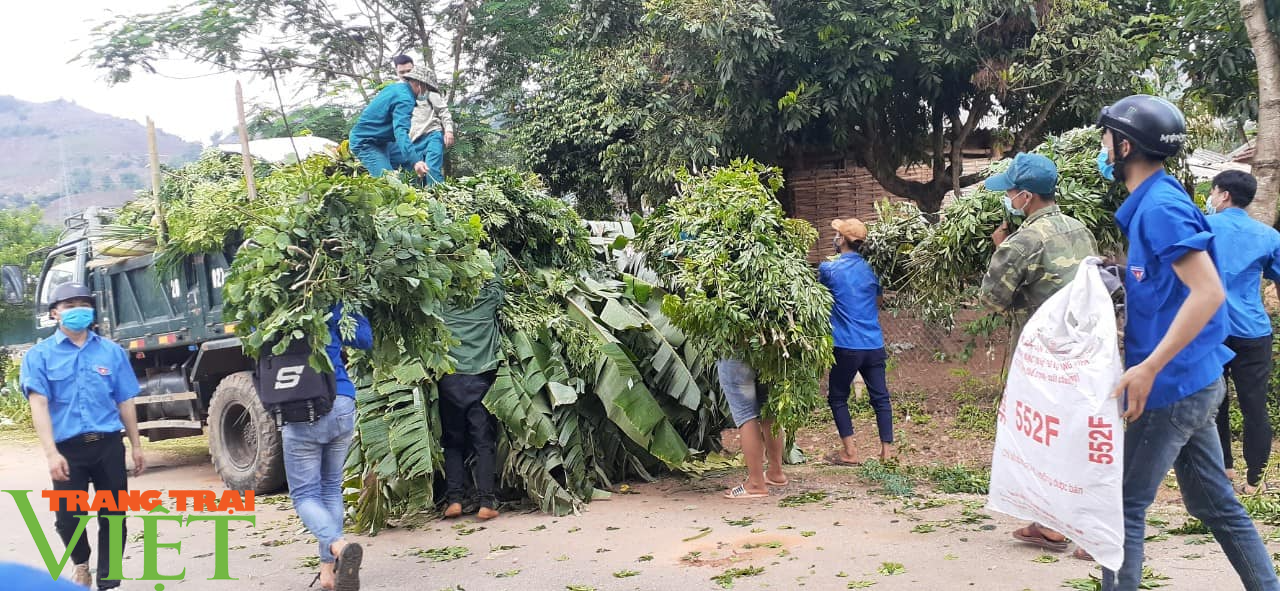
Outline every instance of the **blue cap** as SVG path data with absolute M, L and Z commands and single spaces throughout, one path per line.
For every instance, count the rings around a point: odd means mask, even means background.
M 1058 171 L 1056 165 L 1048 158 L 1039 154 L 1018 153 L 1007 170 L 986 180 L 984 185 L 987 190 L 994 191 L 1006 191 L 1012 189 L 1024 190 L 1037 195 L 1045 196 L 1053 194 L 1058 180 Z

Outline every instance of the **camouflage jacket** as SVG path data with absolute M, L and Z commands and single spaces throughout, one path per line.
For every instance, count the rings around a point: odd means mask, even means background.
M 1020 317 L 1029 316 L 1053 294 L 1073 278 L 1081 261 L 1086 257 L 1098 254 L 1096 244 L 1091 232 L 1079 221 L 1063 213 L 1055 203 L 1031 214 L 1020 227 L 996 248 L 980 288 L 980 300 L 986 307 L 1000 312 L 1013 311 Z

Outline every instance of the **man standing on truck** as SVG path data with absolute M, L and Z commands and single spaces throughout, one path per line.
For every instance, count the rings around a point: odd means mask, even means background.
M 479 505 L 477 516 L 481 521 L 498 517 L 496 497 L 496 421 L 483 404 L 483 399 L 494 382 L 500 361 L 500 331 L 498 313 L 504 300 L 502 272 L 504 267 L 502 255 L 494 255 L 495 277 L 486 283 L 471 306 L 446 305 L 443 315 L 446 325 L 458 344 L 450 348 L 449 354 L 454 360 L 456 372 L 440 378 L 439 395 L 445 470 L 447 484 L 445 518 L 461 517 L 467 480 L 465 460 L 468 452 L 474 457 L 474 478 Z
M 424 179 L 425 184 L 429 186 L 443 181 L 443 163 L 445 150 L 452 147 L 455 141 L 454 125 L 452 117 L 444 98 L 440 93 L 433 75 L 428 91 L 421 96 L 413 113 L 410 135 L 412 142 L 412 152 L 410 160 L 419 159 L 427 163 L 428 171 Z M 399 55 L 393 61 L 397 75 L 403 80 L 414 68 L 413 59 L 406 55 Z M 391 156 L 392 165 L 403 168 L 408 163 L 397 160 L 397 152 L 389 147 L 388 152 Z
M 434 74 L 422 66 L 416 66 L 403 76 L 403 82 L 390 85 L 380 91 L 363 111 L 349 134 L 349 147 L 373 177 L 378 177 L 393 169 L 393 158 L 403 166 L 410 166 L 421 177 L 430 171 L 420 155 L 415 155 L 410 134 L 413 121 L 413 112 L 417 106 L 419 97 L 434 88 Z
M 88 287 L 79 283 L 66 283 L 53 290 L 49 311 L 50 317 L 58 323 L 59 329 L 33 347 L 23 358 L 20 376 L 21 389 L 30 402 L 35 430 L 45 453 L 54 490 L 88 491 L 91 483 L 96 492 L 110 491 L 118 496 L 128 489 L 125 450 L 121 430 L 129 437 L 135 477 L 145 469 L 134 402 L 140 388 L 124 348 L 88 330 L 94 319 L 94 300 Z M 60 499 L 55 525 L 58 533 L 71 552 L 74 582 L 88 588 L 93 582 L 88 563 L 92 551 L 85 532 L 73 541 L 83 510 L 71 510 L 66 499 Z M 122 511 L 99 510 L 97 580 L 99 590 L 118 588 L 123 573 L 109 573 L 111 528 L 106 515 L 123 515 Z
M 1056 165 L 1046 156 L 1019 152 L 1005 172 L 990 178 L 983 184 L 988 191 L 1004 191 L 1003 201 L 1006 212 L 1014 216 L 1027 216 L 1019 228 L 1011 234 L 1006 224 L 1002 224 L 991 237 L 995 250 L 981 285 L 979 298 L 985 307 L 993 311 L 1014 313 L 1010 347 L 1017 343 L 1023 325 L 1048 298 L 1072 280 L 1083 258 L 1096 255 L 1097 247 L 1092 234 L 1083 223 L 1063 213 L 1056 203 L 1055 194 L 1058 177 Z M 1065 551 L 1071 543 L 1061 534 L 1037 523 L 1031 523 L 1011 534 L 1020 541 L 1056 552 Z M 1080 559 L 1092 559 L 1083 549 L 1078 548 L 1073 556 Z

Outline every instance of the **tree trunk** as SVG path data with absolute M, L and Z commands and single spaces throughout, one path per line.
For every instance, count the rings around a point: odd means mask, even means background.
M 1240 0 L 1240 9 L 1255 57 L 1258 73 L 1259 112 L 1255 154 L 1252 164 L 1252 171 L 1258 182 L 1258 190 L 1254 201 L 1248 210 L 1253 218 L 1270 225 L 1275 221 L 1277 210 L 1277 198 L 1280 193 L 1280 45 L 1269 30 L 1265 6 L 1261 0 Z

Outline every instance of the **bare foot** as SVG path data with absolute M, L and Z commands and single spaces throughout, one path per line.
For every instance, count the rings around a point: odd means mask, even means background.
M 881 462 L 888 462 L 892 460 L 896 457 L 894 446 L 890 443 L 882 443 L 880 454 L 880 458 Z
M 500 514 L 497 510 L 489 507 L 481 507 L 477 513 L 477 518 L 482 521 L 490 520 L 499 516 Z
M 1226 470 L 1226 474 L 1229 480 L 1234 481 L 1236 480 L 1237 476 L 1236 470 L 1230 468 Z
M 334 563 L 331 562 L 327 563 L 321 563 L 320 568 L 320 576 L 319 581 L 321 589 L 328 591 L 333 591 L 336 584 L 336 577 L 334 567 Z
M 444 518 L 454 518 L 462 516 L 462 506 L 458 503 L 455 502 L 448 505 L 444 512 Z

